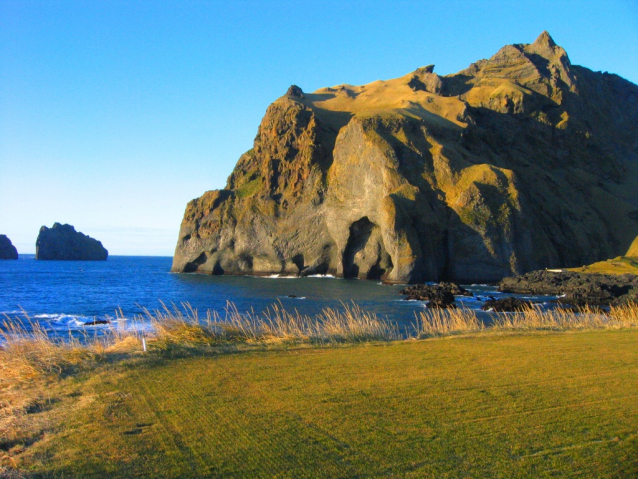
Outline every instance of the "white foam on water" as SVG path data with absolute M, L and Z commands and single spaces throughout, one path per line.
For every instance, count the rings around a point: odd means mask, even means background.
M 79 330 L 83 330 L 86 328 L 97 328 L 104 329 L 109 327 L 111 323 L 116 323 L 127 318 L 116 318 L 78 315 L 59 313 L 50 314 L 46 313 L 40 313 L 29 317 L 32 319 L 38 320 L 39 323 L 44 323 L 44 326 L 57 331 Z M 98 320 L 104 320 L 109 321 L 109 323 L 103 324 L 86 324 Z

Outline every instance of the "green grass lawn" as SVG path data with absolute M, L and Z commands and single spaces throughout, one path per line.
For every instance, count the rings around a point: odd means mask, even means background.
M 496 334 L 330 348 L 263 351 L 118 364 L 100 372 L 65 380 L 65 389 L 76 401 L 60 428 L 33 446 L 34 462 L 43 477 L 142 477 L 173 478 L 196 477 L 420 477 L 451 478 L 638 477 L 638 330 L 565 333 Z

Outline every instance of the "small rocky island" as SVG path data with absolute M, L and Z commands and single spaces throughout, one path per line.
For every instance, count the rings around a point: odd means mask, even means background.
M 10 240 L 7 236 L 2 234 L 0 237 L 0 260 L 18 260 L 18 254 L 17 250 Z
M 101 242 L 82 233 L 76 231 L 72 225 L 56 223 L 50 228 L 42 225 L 36 243 L 36 259 L 41 260 L 106 260 L 108 256 L 108 252 L 103 246 Z

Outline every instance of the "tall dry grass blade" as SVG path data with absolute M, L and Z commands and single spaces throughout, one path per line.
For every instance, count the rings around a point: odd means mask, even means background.
M 433 308 L 419 313 L 416 317 L 415 331 L 417 338 L 423 338 L 481 331 L 484 327 L 483 323 L 478 319 L 474 311 L 465 309 L 445 309 Z

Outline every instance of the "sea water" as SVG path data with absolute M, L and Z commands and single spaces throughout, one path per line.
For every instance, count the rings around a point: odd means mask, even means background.
M 171 308 L 188 304 L 203 316 L 209 311 L 216 311 L 223 318 L 225 309 L 230 301 L 240 312 L 251 311 L 259 313 L 277 304 L 289 311 L 314 316 L 326 308 L 343 308 L 343 304 L 356 304 L 365 311 L 375 313 L 381 318 L 407 327 L 415 321 L 415 314 L 424 310 L 425 303 L 417 301 L 405 301 L 399 293 L 403 285 L 383 285 L 379 281 L 335 278 L 328 276 L 320 276 L 301 278 L 277 275 L 266 277 L 242 276 L 220 276 L 170 273 L 172 257 L 111 256 L 105 261 L 36 261 L 33 255 L 21 255 L 18 261 L 0 261 L 0 317 L 28 317 L 48 329 L 59 331 L 87 329 L 86 323 L 97 320 L 117 321 L 117 316 L 129 318 L 167 306 Z M 457 297 L 459 306 L 478 310 L 488 296 L 502 296 L 493 285 L 470 285 L 466 288 L 475 293 L 475 298 Z M 534 297 L 538 302 L 549 298 Z

